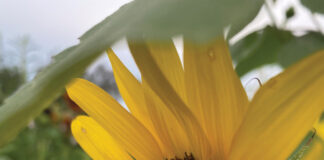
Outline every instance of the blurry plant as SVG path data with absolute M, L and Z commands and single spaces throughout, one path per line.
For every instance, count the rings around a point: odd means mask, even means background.
M 37 118 L 29 124 L 29 127 L 23 130 L 16 139 L 7 145 L 7 146 L 0 149 L 0 160 L 16 160 L 28 158 L 28 159 L 43 160 L 69 159 L 74 160 L 87 160 L 89 158 L 77 145 L 71 135 L 70 124 L 75 115 L 82 113 L 82 110 L 72 101 L 65 95 L 57 100 Z M 27 66 L 20 65 L 16 67 L 10 67 L 2 63 L 0 63 L 0 103 L 2 103 L 4 99 L 12 94 L 25 80 L 22 73 L 23 69 L 22 68 Z M 87 72 L 84 76 L 104 88 L 110 93 L 118 97 L 119 95 L 112 71 L 107 70 L 102 66 L 97 66 L 93 72 Z M 18 51 L 21 51 L 19 55 L 24 55 L 32 50 L 28 46 L 29 38 L 17 39 Z
M 0 160 L 19 160 L 29 158 L 27 159 L 43 160 L 70 159 L 81 160 L 85 160 L 89 159 L 76 144 L 71 136 L 70 129 L 70 123 L 75 113 L 68 108 L 66 106 L 63 98 L 59 98 L 42 114 L 29 124 L 29 127 L 23 130 L 16 139 L 7 145 L 7 146 L 0 149 Z M 30 38 L 26 36 L 15 39 L 14 44 L 18 56 L 21 59 L 22 65 L 13 65 L 5 64 L 4 61 L 0 61 L 0 104 L 2 104 L 5 98 L 9 96 L 23 84 L 26 80 L 26 70 L 27 65 L 26 58 L 27 53 L 28 53 L 34 49 L 30 42 Z M 0 38 L 0 56 L 2 56 L 6 53 L 4 49 L 1 37 Z
M 295 14 L 295 9 L 292 7 L 290 7 L 290 8 L 286 10 L 286 16 L 285 14 L 286 18 L 287 19 L 288 19 L 292 18 Z
M 0 150 L 0 160 L 21 160 L 25 159 L 42 160 L 88 160 L 88 157 L 76 144 L 69 133 L 65 133 L 66 129 L 70 130 L 65 126 L 59 125 L 61 120 L 54 122 L 48 114 L 44 113 L 35 119 L 34 123 L 24 130 L 20 134 L 17 138 L 5 147 Z
M 2 104 L 5 98 L 11 95 L 14 91 L 18 89 L 18 87 L 24 83 L 24 78 L 19 68 L 14 66 L 9 67 L 4 64 L 3 57 L 5 53 L 2 35 L 0 33 L 0 104 Z
M 66 107 L 64 100 L 61 98 L 57 100 L 42 114 L 29 124 L 29 127 L 22 131 L 17 138 L 5 147 L 0 149 L 0 160 L 20 160 L 28 157 L 28 159 L 43 160 L 69 159 L 74 160 L 85 160 L 89 159 L 76 144 L 71 136 L 70 129 L 70 125 L 75 113 Z M 2 102 L 8 96 L 12 94 L 23 82 L 23 77 L 17 68 L 0 68 L 0 81 L 1 93 L 0 102 Z
M 28 62 L 27 63 L 28 58 L 28 54 L 29 54 L 37 49 L 37 45 L 31 40 L 30 36 L 26 35 L 18 37 L 13 40 L 12 39 L 12 44 L 11 44 L 13 49 L 15 50 L 14 54 L 19 55 L 16 57 L 19 57 L 20 61 L 19 67 L 21 70 L 21 71 L 25 82 L 27 80 L 27 76 Z
M 10 95 L 22 84 L 23 84 L 24 80 L 23 76 L 20 71 L 16 68 L 9 68 L 1 67 L 0 70 L 0 104 L 2 104 L 4 99 Z
M 3 60 L 3 54 L 4 50 L 3 43 L 3 37 L 1 33 L 0 34 L 0 64 L 4 63 L 2 62 Z
M 87 72 L 84 77 L 88 80 L 96 84 L 109 93 L 115 98 L 117 98 L 120 96 L 119 93 L 115 80 L 113 72 L 111 70 L 107 70 L 105 66 L 103 65 L 99 65 L 91 72 Z

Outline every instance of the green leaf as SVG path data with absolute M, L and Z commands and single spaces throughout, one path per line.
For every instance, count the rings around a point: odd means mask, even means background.
M 239 76 L 241 76 L 245 74 L 251 70 L 259 67 L 265 64 L 269 64 L 277 62 L 277 54 L 282 47 L 292 39 L 294 38 L 290 32 L 286 31 L 281 31 L 275 28 L 268 27 L 263 30 L 256 32 L 249 35 L 232 46 L 230 48 L 232 56 L 237 65 L 236 70 Z
M 295 9 L 292 7 L 290 7 L 290 8 L 286 10 L 286 16 L 285 14 L 286 18 L 287 19 L 288 19 L 292 18 L 295 14 Z
M 312 11 L 315 12 L 324 13 L 324 1 L 322 0 L 302 0 L 301 2 Z
M 92 30 L 88 31 L 81 39 L 83 39 L 90 35 L 96 30 L 101 29 L 106 27 L 115 28 L 116 32 L 121 26 L 126 28 L 127 35 L 133 38 L 148 38 L 159 39 L 168 38 L 177 35 L 182 35 L 200 41 L 208 40 L 222 35 L 225 27 L 231 25 L 231 35 L 238 32 L 255 17 L 260 8 L 263 3 L 263 0 L 185 0 L 135 0 L 127 5 L 123 6 L 119 11 L 115 13 L 113 18 L 105 20 L 99 24 Z
M 324 49 L 324 37 L 320 33 L 312 32 L 300 37 L 295 37 L 288 31 L 279 30 L 275 28 L 268 27 L 264 29 L 264 30 L 252 33 L 232 46 L 231 45 L 231 50 L 232 56 L 237 65 L 236 70 L 239 76 L 241 76 L 252 70 L 261 66 L 267 64 L 277 63 L 284 67 L 287 67 L 301 59 L 319 50 Z
M 3 145 L 11 139 L 36 116 L 50 104 L 53 100 L 57 98 L 64 89 L 64 85 L 69 82 L 72 78 L 79 76 L 91 62 L 113 43 L 124 36 L 128 36 L 134 38 L 155 38 L 157 39 L 168 38 L 175 35 L 183 35 L 198 40 L 204 40 L 221 36 L 225 27 L 231 24 L 231 35 L 237 32 L 253 19 L 263 2 L 262 0 L 158 0 L 135 0 L 125 5 L 112 15 L 91 29 L 80 38 L 80 44 L 65 50 L 56 57 L 51 65 L 45 69 L 32 81 L 26 84 L 22 87 L 13 95 L 5 101 L 4 105 L 0 107 L 0 146 Z
M 281 66 L 286 67 L 287 67 L 313 53 L 319 50 L 324 49 L 324 36 L 319 33 L 315 32 L 311 32 L 306 35 L 299 37 L 293 39 L 283 46 L 278 53 L 278 62 Z
M 82 51 L 80 49 L 82 45 L 79 45 L 66 50 L 61 55 L 65 55 L 65 59 L 60 58 L 55 60 L 53 64 L 42 72 L 30 83 L 26 84 L 17 91 L 9 98 L 5 100 L 4 104 L 0 108 L 0 145 L 3 145 L 13 138 L 20 130 L 24 127 L 36 116 L 44 109 L 49 106 L 52 101 L 58 97 L 63 90 L 65 84 L 73 77 L 80 75 L 84 69 L 95 57 L 95 56 L 88 53 L 94 53 L 96 52 L 91 52 L 81 55 Z

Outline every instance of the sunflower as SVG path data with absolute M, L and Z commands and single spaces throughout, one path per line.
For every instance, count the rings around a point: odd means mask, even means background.
M 294 65 L 270 80 L 260 88 L 251 101 L 249 101 L 239 78 L 234 70 L 227 44 L 224 39 L 218 39 L 205 43 L 198 43 L 185 39 L 183 43 L 183 64 L 182 64 L 172 40 L 157 41 L 128 41 L 129 48 L 138 67 L 141 72 L 141 81 L 137 80 L 125 67 L 112 50 L 107 51 L 111 63 L 118 88 L 128 108 L 126 109 L 107 93 L 89 81 L 82 79 L 76 79 L 67 86 L 67 91 L 70 98 L 80 106 L 89 116 L 79 116 L 72 122 L 72 133 L 83 149 L 95 160 L 221 160 L 279 160 L 288 158 L 310 130 L 322 112 L 324 105 L 324 50 L 316 53 Z

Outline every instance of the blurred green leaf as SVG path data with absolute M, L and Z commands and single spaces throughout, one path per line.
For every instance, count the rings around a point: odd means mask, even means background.
M 60 95 L 64 88 L 64 85 L 69 82 L 71 78 L 78 76 L 83 72 L 87 65 L 91 63 L 106 47 L 101 45 L 94 46 L 94 43 L 89 41 L 83 41 L 77 46 L 72 47 L 62 52 L 60 57 L 54 59 L 52 64 L 41 72 L 34 80 L 24 85 L 9 98 L 5 100 L 3 105 L 0 108 L 0 147 L 16 136 L 19 131 L 24 127 L 36 116 L 44 109 L 50 105 L 52 101 L 56 99 Z
M 275 28 L 268 27 L 264 29 L 264 30 L 252 33 L 232 46 L 231 45 L 231 50 L 232 56 L 237 65 L 236 70 L 239 76 L 243 75 L 255 68 L 259 67 L 266 64 L 277 63 L 284 67 L 287 67 L 301 59 L 321 49 L 324 49 L 324 37 L 319 33 L 311 32 L 303 36 L 299 37 L 294 36 L 288 31 L 279 30 Z
M 0 104 L 2 104 L 4 99 L 10 95 L 23 83 L 24 79 L 24 78 L 21 72 L 16 68 L 7 68 L 4 67 L 0 68 Z
M 33 127 L 30 127 L 23 130 L 16 139 L 4 147 L 0 149 L 0 159 L 4 157 L 9 160 L 21 160 L 25 159 L 40 160 L 88 160 L 90 159 L 82 149 L 76 144 L 71 141 L 71 135 L 65 131 L 63 131 L 63 124 L 59 123 L 54 123 L 47 114 L 42 114 L 35 119 Z
M 184 35 L 196 40 L 207 40 L 222 35 L 225 27 L 231 25 L 231 35 L 239 31 L 255 17 L 260 8 L 264 0 L 184 0 L 136 0 L 124 6 L 111 17 L 105 20 L 86 33 L 81 39 L 84 39 L 98 30 L 102 30 L 104 28 L 110 28 L 110 31 L 117 31 L 121 28 L 125 28 L 126 34 L 133 38 L 142 37 L 155 39 L 168 38 L 177 35 Z
M 287 43 L 294 38 L 290 32 L 286 31 L 281 31 L 275 28 L 268 27 L 263 30 L 256 32 L 249 35 L 232 46 L 230 48 L 232 56 L 237 65 L 236 70 L 239 76 L 241 76 L 253 69 L 261 66 L 265 64 L 275 63 L 277 60 L 277 54 L 282 47 Z
M 52 101 L 58 97 L 63 90 L 65 84 L 69 82 L 72 78 L 79 76 L 89 64 L 114 42 L 126 35 L 134 38 L 138 37 L 155 38 L 159 39 L 180 34 L 199 40 L 203 40 L 222 35 L 225 26 L 231 25 L 231 34 L 238 32 L 244 26 L 249 23 L 256 14 L 263 2 L 262 0 L 159 0 L 136 0 L 123 6 L 116 12 L 97 25 L 80 38 L 81 42 L 77 45 L 67 49 L 61 53 L 54 59 L 52 64 L 42 72 L 32 81 L 22 87 L 13 95 L 5 101 L 4 105 L 0 107 L 0 147 L 11 139 L 37 115 L 48 106 Z
M 303 4 L 307 7 L 312 11 L 315 12 L 324 13 L 324 1 L 322 0 L 301 0 L 302 4 Z
M 291 18 L 295 15 L 295 11 L 293 7 L 290 7 L 290 8 L 286 10 L 286 19 L 290 19 Z
M 297 37 L 293 39 L 287 43 L 279 50 L 278 55 L 278 62 L 281 66 L 286 67 L 287 67 L 307 56 L 319 50 L 324 49 L 324 36 L 319 33 L 315 32 L 311 32 L 301 37 Z

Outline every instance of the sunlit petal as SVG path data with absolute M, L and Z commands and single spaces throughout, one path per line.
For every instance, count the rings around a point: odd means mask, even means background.
M 78 142 L 83 149 L 91 156 L 91 158 L 98 160 L 131 160 L 131 158 L 115 141 L 100 125 L 91 118 L 86 116 L 79 116 L 72 122 L 71 129 L 74 137 Z
M 163 159 L 162 154 L 158 145 L 151 133 L 135 118 L 127 111 L 116 101 L 109 95 L 104 91 L 95 85 L 85 80 L 81 79 L 75 79 L 72 83 L 67 86 L 67 91 L 72 100 L 77 103 L 80 107 L 102 126 L 116 141 L 119 144 L 129 153 L 137 159 Z
M 185 40 L 184 45 L 184 61 L 186 86 L 189 105 L 202 123 L 211 142 L 212 147 L 217 157 L 214 158 L 223 159 L 229 151 L 232 140 L 233 137 L 246 112 L 248 101 L 246 94 L 237 75 L 234 71 L 228 47 L 225 41 L 220 39 L 207 44 L 198 44 Z
M 263 160 L 284 159 L 288 157 L 300 143 L 308 131 L 312 129 L 313 124 L 323 111 L 324 105 L 323 93 L 324 89 L 324 51 L 321 51 L 303 60 L 297 64 L 287 69 L 280 75 L 272 79 L 261 88 L 254 97 L 248 110 L 246 117 L 235 138 L 231 154 L 231 159 L 235 160 L 244 158 L 245 159 L 258 160 L 261 156 Z
M 193 114 L 189 109 L 185 103 L 181 98 L 176 92 L 155 61 L 145 43 L 135 42 L 129 41 L 129 46 L 135 60 L 140 70 L 143 77 L 153 91 L 159 96 L 162 101 L 175 116 L 178 120 L 181 125 L 186 131 L 188 137 L 196 155 L 202 159 L 205 159 L 202 157 L 208 157 L 210 153 L 210 146 L 206 136 L 197 120 Z
M 153 123 L 158 134 L 165 147 L 168 151 L 165 156 L 172 157 L 176 156 L 180 157 L 183 156 L 185 152 L 189 152 L 193 151 L 192 147 L 190 145 L 188 137 L 186 133 L 186 132 L 172 112 L 168 109 L 162 101 L 156 94 L 148 85 L 144 80 L 143 85 L 143 86 L 145 90 L 145 96 L 148 107 Z
M 108 53 L 114 72 L 115 77 L 119 90 L 132 114 L 148 127 L 153 134 L 158 138 L 160 146 L 163 151 L 165 157 L 173 156 L 178 154 L 182 156 L 186 150 L 185 149 L 181 150 L 180 148 L 186 148 L 188 142 L 185 143 L 182 139 L 186 138 L 185 134 L 182 132 L 182 134 L 177 134 L 179 130 L 184 130 L 177 122 L 173 114 L 164 107 L 160 107 L 164 104 L 152 90 L 146 85 L 142 86 L 142 84 L 130 73 L 113 52 L 109 49 Z M 147 88 L 146 89 L 144 98 L 144 94 L 143 87 Z
M 184 76 L 184 72 L 179 56 L 175 47 L 172 40 L 170 39 L 171 40 L 157 41 L 151 41 L 147 42 L 148 49 L 151 51 L 149 52 L 154 59 L 160 69 L 177 93 L 184 100 L 182 101 L 186 101 L 185 90 Z
M 152 115 L 152 119 L 156 127 L 157 131 L 163 139 L 164 142 L 168 142 L 167 146 L 171 149 L 170 154 L 171 155 L 180 157 L 184 155 L 184 153 L 190 151 L 190 146 L 185 132 L 179 123 L 177 119 L 168 109 L 159 97 L 153 92 L 143 77 L 143 86 L 146 90 L 146 99 L 149 105 L 150 112 Z M 161 41 L 152 41 L 146 42 L 151 55 L 166 78 L 170 83 L 182 100 L 186 102 L 185 98 L 184 73 L 182 65 L 176 49 L 171 39 L 167 40 Z
M 153 125 L 151 121 L 149 113 L 148 113 L 146 105 L 142 86 L 140 82 L 134 77 L 122 63 L 112 50 L 111 49 L 107 51 L 113 70 L 115 79 L 118 87 L 118 89 L 126 104 L 129 109 L 134 117 L 135 117 L 140 121 L 151 131 L 153 131 Z

